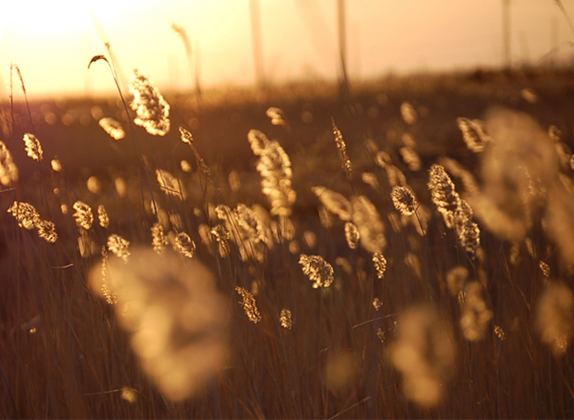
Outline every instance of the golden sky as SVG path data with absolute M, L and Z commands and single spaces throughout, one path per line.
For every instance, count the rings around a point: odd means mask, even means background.
M 192 81 L 183 43 L 171 27 L 172 22 L 185 28 L 191 41 L 193 54 L 199 65 L 199 76 L 203 87 L 227 84 L 252 84 L 255 79 L 250 25 L 249 0 L 70 0 L 18 0 L 3 5 L 0 17 L 0 81 L 3 90 L 9 83 L 9 68 L 11 61 L 20 67 L 29 95 L 34 96 L 79 94 L 102 94 L 114 90 L 113 80 L 103 62 L 96 63 L 88 72 L 87 65 L 93 55 L 107 53 L 102 41 L 108 40 L 122 72 L 128 76 L 136 68 L 144 72 L 162 89 L 192 87 Z M 502 0 L 347 0 L 348 66 L 351 77 L 370 77 L 394 71 L 441 70 L 497 65 L 502 63 Z M 264 73 L 271 81 L 315 77 L 335 77 L 337 71 L 336 0 L 259 0 L 263 40 Z M 554 0 L 511 0 L 511 41 L 513 62 L 537 61 L 558 44 L 561 58 L 574 57 L 574 36 Z M 574 0 L 561 0 L 570 15 L 574 19 Z

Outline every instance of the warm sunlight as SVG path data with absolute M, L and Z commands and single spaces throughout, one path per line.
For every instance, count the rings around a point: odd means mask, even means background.
M 0 0 L 0 419 L 329 419 L 506 418 L 574 419 L 574 0 Z
M 187 89 L 192 87 L 196 76 L 203 86 L 234 84 L 250 85 L 255 82 L 257 73 L 271 81 L 336 77 L 338 65 L 336 0 L 209 0 L 71 1 L 61 0 L 49 1 L 25 0 L 6 2 L 0 16 L 0 68 L 5 69 L 12 61 L 20 66 L 31 96 L 53 93 L 68 94 L 102 94 L 113 90 L 113 83 L 100 65 L 87 72 L 86 64 L 93 55 L 108 53 L 103 43 L 109 42 L 120 73 L 128 76 L 135 67 L 144 71 L 160 86 L 167 89 Z M 348 70 L 352 78 L 372 77 L 392 72 L 459 69 L 477 66 L 499 66 L 503 61 L 502 0 L 469 1 L 449 0 L 396 2 L 347 0 L 346 35 Z M 566 59 L 573 54 L 572 33 L 564 16 L 554 1 L 509 1 L 510 32 L 509 41 L 511 59 L 515 63 L 537 62 L 553 51 L 556 56 Z M 191 62 L 186 55 L 183 41 L 170 27 L 175 23 L 187 32 L 192 53 Z M 253 44 L 254 6 L 258 12 L 261 37 L 259 47 Z M 261 64 L 256 72 L 254 60 L 254 48 L 259 48 Z M 570 16 L 574 15 L 574 2 L 565 0 L 564 5 Z M 8 76 L 4 70 L 0 74 L 0 85 L 6 85 Z

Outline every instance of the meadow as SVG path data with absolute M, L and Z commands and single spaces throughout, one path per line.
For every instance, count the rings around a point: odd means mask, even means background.
M 120 97 L 27 101 L 14 82 L 13 100 L 0 103 L 0 221 L 0 417 L 15 418 L 574 418 L 574 79 L 572 69 L 467 72 L 387 78 L 356 84 L 344 98 L 335 85 L 323 82 L 270 86 L 265 89 L 204 91 L 200 100 L 192 93 L 159 92 L 142 72 L 137 74 L 123 104 Z

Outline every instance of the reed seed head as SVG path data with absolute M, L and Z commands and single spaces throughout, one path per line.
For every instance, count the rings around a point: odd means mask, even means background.
M 62 171 L 62 167 L 61 162 L 57 159 L 55 158 L 50 161 L 51 167 L 54 172 L 60 172 Z
M 39 237 L 45 240 L 50 243 L 54 243 L 57 241 L 58 237 L 55 227 L 55 225 L 53 222 L 45 220 L 39 220 L 36 224 L 37 229 Z
M 38 138 L 33 134 L 29 133 L 24 133 L 23 140 L 25 145 L 25 149 L 27 156 L 37 161 L 41 161 L 43 158 L 43 150 L 40 142 Z
M 414 193 L 410 187 L 406 186 L 394 186 L 391 192 L 391 198 L 394 206 L 402 215 L 409 216 L 413 214 L 416 210 L 418 204 Z
M 167 236 L 165 235 L 163 226 L 159 223 L 155 223 L 151 228 L 152 242 L 152 246 L 155 252 L 161 255 L 165 252 L 166 247 L 169 243 Z
M 477 119 L 472 120 L 462 117 L 457 119 L 457 124 L 462 133 L 464 141 L 468 149 L 475 153 L 481 153 L 485 148 L 486 144 L 493 141 L 486 131 L 485 122 Z
M 10 214 L 15 218 L 18 223 L 18 226 L 24 228 L 28 230 L 35 228 L 40 221 L 40 216 L 34 206 L 28 203 L 14 201 L 13 205 L 6 211 Z
M 281 327 L 285 329 L 290 330 L 292 329 L 292 314 L 290 310 L 285 308 L 281 310 L 280 315 L 280 323 Z
M 313 193 L 318 197 L 325 208 L 332 213 L 338 216 L 342 221 L 350 221 L 352 211 L 351 204 L 343 195 L 321 186 L 312 187 Z
M 330 286 L 334 279 L 334 272 L 333 267 L 320 256 L 316 255 L 310 255 L 300 254 L 299 263 L 302 267 L 303 272 L 313 283 L 312 287 L 317 288 L 322 287 L 326 288 Z
M 190 237 L 187 233 L 183 232 L 179 232 L 175 237 L 174 243 L 174 247 L 175 251 L 187 258 L 192 258 L 194 254 L 196 249 L 196 245 L 194 241 Z
M 443 216 L 448 215 L 452 216 L 458 207 L 460 202 L 460 198 L 451 179 L 446 172 L 443 166 L 437 164 L 433 164 L 430 169 L 428 187 L 431 193 L 431 199 Z
M 380 252 L 376 252 L 374 253 L 373 254 L 372 259 L 376 274 L 378 279 L 380 279 L 384 278 L 384 275 L 386 271 L 387 265 L 387 261 L 383 254 Z
M 113 234 L 108 237 L 107 244 L 108 250 L 112 252 L 115 256 L 121 259 L 127 263 L 128 258 L 130 254 L 129 248 L 130 242 L 120 236 L 116 234 Z
M 464 289 L 465 300 L 463 305 L 460 323 L 465 338 L 470 341 L 474 341 L 481 340 L 484 336 L 487 326 L 493 315 L 492 311 L 488 309 L 482 296 L 483 288 L 479 282 L 474 281 L 467 284 Z
M 242 297 L 242 302 L 240 302 L 246 314 L 250 321 L 256 324 L 261 321 L 261 315 L 257 307 L 255 298 L 249 291 L 242 287 L 236 286 L 235 289 L 238 294 Z
M 360 234 L 362 247 L 369 252 L 382 252 L 386 245 L 386 240 L 384 234 L 384 225 L 373 203 L 365 196 L 353 197 L 351 202 L 352 210 L 352 215 L 351 220 L 357 227 Z
M 350 249 L 356 249 L 357 246 L 360 239 L 360 233 L 357 227 L 354 223 L 350 222 L 346 222 L 344 228 L 346 241 Z
M 452 296 L 456 296 L 462 291 L 464 287 L 469 274 L 468 269 L 463 266 L 457 266 L 448 271 L 446 278 L 447 282 L 447 286 L 449 291 Z
M 335 141 L 338 151 L 340 160 L 341 160 L 343 170 L 344 170 L 348 180 L 352 180 L 352 166 L 351 161 L 347 153 L 346 144 L 344 140 L 341 132 L 335 124 L 334 120 L 332 118 L 332 125 Z
M 166 251 L 161 257 L 149 248 L 135 248 L 127 264 L 120 258 L 109 257 L 108 276 L 113 280 L 117 298 L 114 310 L 120 326 L 130 334 L 132 347 L 144 371 L 155 383 L 166 398 L 179 401 L 208 388 L 209 382 L 223 370 L 229 353 L 228 348 L 226 299 L 217 292 L 215 280 L 211 272 L 198 261 L 179 258 L 174 252 Z M 102 296 L 102 279 L 100 267 L 96 266 L 90 274 L 90 285 L 95 294 Z
M 104 205 L 100 204 L 97 209 L 99 225 L 104 228 L 108 228 L 109 226 L 109 217 Z
M 18 181 L 18 171 L 17 167 L 14 162 L 11 154 L 9 150 L 6 146 L 4 142 L 0 141 L 0 183 L 4 186 L 10 186 Z
M 413 148 L 408 146 L 404 146 L 399 149 L 399 152 L 404 162 L 407 166 L 409 170 L 415 172 L 419 171 L 422 167 L 422 162 L 418 154 Z
M 77 226 L 82 228 L 86 230 L 89 230 L 93 224 L 94 218 L 91 207 L 87 204 L 81 201 L 76 201 L 73 205 L 75 212 L 73 216 L 76 222 Z
M 558 358 L 562 357 L 566 353 L 574 338 L 574 294 L 569 286 L 561 281 L 554 280 L 549 282 L 538 303 L 535 318 L 535 324 L 540 336 L 542 342 L 550 347 L 554 356 Z
M 406 101 L 401 104 L 400 109 L 401 115 L 405 123 L 409 125 L 413 125 L 417 122 L 418 118 L 418 114 L 412 104 Z
M 130 105 L 137 115 L 134 120 L 135 124 L 144 127 L 149 134 L 163 136 L 169 132 L 170 128 L 170 124 L 169 115 L 170 107 L 158 90 L 145 75 L 136 70 L 134 70 L 130 87 L 130 91 L 133 96 L 133 99 Z
M 156 169 L 156 177 L 162 191 L 164 191 L 166 194 L 174 196 L 182 200 L 186 199 L 185 190 L 183 190 L 179 179 L 167 171 L 159 169 Z
M 439 315 L 436 310 L 430 307 L 423 306 L 409 309 L 399 317 L 396 341 L 392 345 L 389 352 L 391 361 L 397 370 L 403 375 L 403 390 L 407 398 L 423 408 L 429 409 L 434 407 L 444 398 L 446 391 L 445 383 L 452 375 L 455 364 L 455 354 L 454 339 L 451 326 L 447 320 Z
M 110 117 L 105 117 L 100 119 L 98 123 L 111 138 L 118 141 L 126 137 L 126 133 L 121 123 Z
M 266 114 L 271 120 L 271 124 L 275 125 L 288 126 L 287 121 L 286 123 L 285 115 L 283 110 L 277 107 L 271 107 L 267 109 Z

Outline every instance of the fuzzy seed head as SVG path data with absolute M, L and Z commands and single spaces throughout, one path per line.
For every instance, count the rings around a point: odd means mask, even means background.
M 75 212 L 73 216 L 76 222 L 77 226 L 82 228 L 86 230 L 89 230 L 93 224 L 94 218 L 91 207 L 87 204 L 81 201 L 76 201 L 73 205 Z
M 413 214 L 416 210 L 418 204 L 414 193 L 410 187 L 406 186 L 394 186 L 391 193 L 391 198 L 394 206 L 402 215 L 409 216 Z
M 313 283 L 312 287 L 317 288 L 322 287 L 326 288 L 330 286 L 334 279 L 334 272 L 333 267 L 320 256 L 316 255 L 310 255 L 300 254 L 299 263 L 302 267 L 303 272 Z
M 330 212 L 338 216 L 342 221 L 350 221 L 352 210 L 350 202 L 341 194 L 321 186 L 312 187 L 313 193 L 319 198 L 324 207 Z
M 35 228 L 40 221 L 40 216 L 35 207 L 28 203 L 14 201 L 13 205 L 6 211 L 10 214 L 15 218 L 18 223 L 18 226 L 24 228 L 28 230 Z
M 4 142 L 0 141 L 0 184 L 4 186 L 10 186 L 18 181 L 18 171 L 17 167 L 14 162 L 11 154 Z
M 357 246 L 360 238 L 360 233 L 357 227 L 354 223 L 350 222 L 346 222 L 344 230 L 345 230 L 345 236 L 348 246 L 352 249 L 356 249 Z
M 23 140 L 25 145 L 25 149 L 27 156 L 37 161 L 41 161 L 43 158 L 43 150 L 40 142 L 34 134 L 28 133 L 24 133 Z
M 108 228 L 109 224 L 109 217 L 104 205 L 100 204 L 97 209 L 99 225 L 104 228 Z
M 45 240 L 50 243 L 54 243 L 57 241 L 58 237 L 55 227 L 55 225 L 53 222 L 45 220 L 40 220 L 36 225 L 39 237 Z
M 187 258 L 192 258 L 194 254 L 196 249 L 196 245 L 194 241 L 190 237 L 187 233 L 183 232 L 179 232 L 175 237 L 174 243 L 174 247 L 175 251 Z
M 341 132 L 335 124 L 334 119 L 332 122 L 333 132 L 337 148 L 339 153 L 339 157 L 341 161 L 343 170 L 344 170 L 347 177 L 350 181 L 352 178 L 352 165 L 346 150 L 346 145 Z
M 152 246 L 155 252 L 161 255 L 165 250 L 166 247 L 169 243 L 168 238 L 166 237 L 162 224 L 156 223 L 151 227 L 152 241 Z
M 111 138 L 117 141 L 121 140 L 121 139 L 125 138 L 126 134 L 124 129 L 121 123 L 110 117 L 106 117 L 100 119 L 98 123 Z
M 170 128 L 170 124 L 169 115 L 170 107 L 158 90 L 145 75 L 135 69 L 130 86 L 130 91 L 133 96 L 133 100 L 130 105 L 137 115 L 134 120 L 135 124 L 144 127 L 149 134 L 163 136 L 169 132 Z
M 261 321 L 261 315 L 257 307 L 256 301 L 253 295 L 249 291 L 242 287 L 236 286 L 235 289 L 238 294 L 242 297 L 242 302 L 240 302 L 246 314 L 250 321 L 256 324 Z
M 281 327 L 285 329 L 290 330 L 292 329 L 292 314 L 290 310 L 288 309 L 282 309 L 280 313 L 280 323 Z
M 380 279 L 384 278 L 384 275 L 386 271 L 387 265 L 387 261 L 383 254 L 379 252 L 374 252 L 376 253 L 373 253 L 372 259 L 376 274 L 378 279 Z
M 107 244 L 108 250 L 112 252 L 116 256 L 124 261 L 127 261 L 130 254 L 129 248 L 130 242 L 120 236 L 116 234 L 113 234 L 108 237 Z

